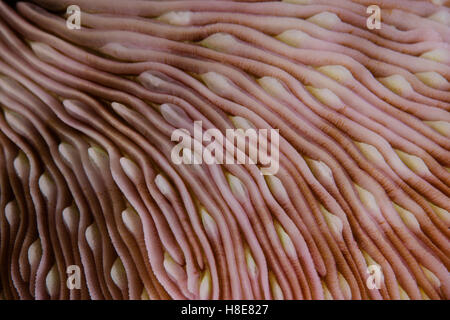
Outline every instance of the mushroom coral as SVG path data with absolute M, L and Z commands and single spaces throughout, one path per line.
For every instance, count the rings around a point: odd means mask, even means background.
M 445 1 L 369 0 L 208 1 L 196 0 L 154 1 L 141 0 L 39 0 L 8 5 L 0 0 L 0 294 L 5 299 L 450 299 L 450 21 L 450 11 Z M 214 129 L 223 135 L 228 130 L 279 130 L 277 146 L 278 171 L 272 175 L 262 174 L 265 167 L 256 161 L 213 163 L 173 163 L 173 131 L 180 130 L 198 146 L 206 147 L 209 141 L 198 138 L 193 129 L 200 120 L 202 134 Z M 367 6 L 375 4 L 381 8 L 381 29 L 367 29 Z M 247 145 L 236 147 L 247 161 L 260 145 L 247 136 Z M 68 26 L 73 5 L 80 9 L 80 28 Z M 184 158 L 199 156 L 185 146 L 181 150 Z M 216 145 L 227 154 L 228 137 Z

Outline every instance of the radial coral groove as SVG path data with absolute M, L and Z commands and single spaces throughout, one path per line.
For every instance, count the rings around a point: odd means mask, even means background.
M 450 299 L 450 34 L 448 5 L 425 1 L 327 0 L 246 1 L 40 0 L 19 2 L 11 6 L 0 0 L 0 299 L 259 299 Z M 370 4 L 381 7 L 381 28 L 370 29 L 366 9 Z M 81 11 L 78 22 L 67 9 L 74 4 Z

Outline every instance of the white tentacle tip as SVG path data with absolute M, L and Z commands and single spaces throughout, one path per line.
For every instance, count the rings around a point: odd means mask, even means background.
M 193 121 L 185 111 L 180 107 L 176 105 L 168 103 L 165 103 L 160 106 L 160 112 L 164 119 L 170 124 L 175 127 L 184 127 L 193 122 Z
M 137 79 L 144 87 L 149 89 L 153 88 L 157 88 L 161 86 L 161 85 L 165 83 L 165 81 L 159 77 L 151 73 L 152 72 L 145 71 L 138 76 Z
M 31 50 L 35 53 L 38 58 L 46 62 L 50 62 L 52 61 L 51 54 L 55 50 L 46 44 L 41 42 L 36 42 L 32 41 L 28 43 L 30 44 Z
M 113 281 L 116 285 L 116 286 L 122 290 L 126 289 L 127 283 L 127 278 L 125 269 L 122 262 L 120 258 L 117 258 L 113 264 L 110 274 Z
M 335 184 L 334 180 L 332 170 L 323 162 L 319 160 L 314 160 L 307 157 L 305 157 L 305 159 L 313 174 L 317 178 L 322 181 L 331 184 Z
M 351 289 L 347 281 L 341 273 L 338 273 L 339 285 L 343 294 L 345 299 L 347 300 L 351 300 L 352 296 Z
M 188 11 L 181 11 L 175 12 L 177 11 L 173 11 L 165 13 L 157 18 L 159 20 L 169 24 L 183 26 L 189 25 L 191 22 L 192 12 Z
M 279 98 L 286 97 L 291 94 L 287 91 L 287 90 L 283 85 L 281 81 L 275 78 L 267 76 L 257 79 L 257 81 L 262 88 L 267 92 L 272 95 Z
M 448 81 L 443 76 L 436 72 L 432 71 L 433 72 L 424 72 L 416 73 L 415 76 L 425 84 L 433 88 L 440 90 L 444 90 L 449 87 L 448 86 Z
M 407 227 L 414 231 L 415 232 L 421 232 L 420 224 L 419 223 L 413 214 L 409 211 L 405 209 L 394 203 L 394 207 L 398 213 L 400 217 Z
M 306 33 L 302 31 L 298 30 L 287 30 L 283 32 L 276 36 L 277 39 L 291 46 L 295 47 L 299 47 L 303 44 L 309 40 L 311 40 L 311 37 Z
M 55 297 L 58 294 L 59 290 L 59 276 L 57 268 L 55 264 L 50 270 L 46 277 L 46 288 L 48 293 L 51 297 Z
M 410 298 L 404 289 L 399 285 L 398 286 L 398 287 L 400 295 L 400 300 L 410 300 Z
M 450 226 L 450 212 L 433 204 L 430 201 L 429 203 L 430 205 L 433 210 L 440 219 L 445 222 L 445 223 L 449 228 Z
M 289 196 L 287 191 L 282 182 L 279 178 L 274 175 L 266 175 L 265 178 L 267 184 L 270 190 L 275 196 L 285 200 L 285 201 L 289 201 Z
M 449 50 L 448 50 L 444 48 L 439 48 L 424 53 L 419 57 L 423 58 L 442 63 L 446 64 L 450 62 L 450 55 Z
M 73 231 L 75 230 L 77 222 L 79 217 L 79 213 L 77 209 L 73 204 L 72 206 L 66 207 L 62 212 L 63 220 L 68 230 Z
M 325 283 L 326 282 L 321 281 L 324 297 L 324 300 L 334 300 L 332 295 Z
M 206 210 L 203 206 L 200 209 L 200 214 L 203 225 L 206 231 L 209 236 L 215 239 L 219 239 L 219 231 L 216 222 Z
M 428 168 L 424 161 L 419 157 L 406 153 L 400 150 L 394 149 L 397 154 L 399 157 L 406 165 L 409 168 L 414 172 L 421 175 L 426 175 L 431 174 L 431 173 Z
M 164 254 L 164 258 L 163 265 L 166 271 L 170 277 L 171 278 L 176 282 L 185 284 L 185 282 L 187 279 L 186 271 L 183 267 L 173 260 L 169 253 L 165 252 Z
M 214 72 L 206 72 L 208 73 L 201 74 L 200 77 L 207 86 L 208 88 L 214 92 L 219 95 L 225 95 L 231 88 L 231 84 L 229 80 L 224 76 L 218 73 Z
M 403 76 L 396 74 L 393 75 L 388 77 L 381 78 L 377 79 L 384 85 L 388 88 L 395 93 L 399 95 L 405 95 L 409 94 L 413 92 L 413 90 L 410 84 Z
M 12 200 L 6 204 L 4 211 L 5 215 L 7 221 L 10 226 L 13 226 L 17 224 L 19 220 L 19 209 L 15 200 Z
M 141 294 L 141 300 L 150 300 L 149 294 L 148 293 L 146 289 L 144 288 Z
M 142 229 L 142 224 L 141 220 L 139 216 L 135 210 L 131 208 L 128 208 L 122 211 L 122 219 L 124 223 L 127 228 L 131 233 L 135 234 L 141 231 Z
M 258 273 L 258 268 L 254 259 L 249 248 L 246 245 L 245 250 L 245 256 L 247 267 L 251 276 L 254 278 L 256 278 Z
M 282 290 L 275 276 L 271 271 L 269 274 L 269 282 L 271 289 L 272 296 L 274 300 L 282 300 L 284 299 L 284 295 Z
M 142 174 L 140 169 L 134 161 L 125 157 L 121 157 L 119 161 L 121 166 L 125 173 L 131 180 L 131 181 L 136 182 L 142 180 Z
M 421 266 L 422 269 L 425 275 L 435 288 L 440 288 L 441 284 L 441 282 L 437 276 L 432 272 L 430 270 L 423 266 Z
M 19 178 L 24 179 L 30 167 L 29 161 L 26 155 L 21 151 L 20 151 L 16 157 L 13 162 L 13 164 L 15 171 Z
M 449 1 L 447 0 L 431 0 L 432 3 L 436 5 L 441 6 L 447 3 Z
M 356 145 L 360 150 L 365 157 L 371 161 L 379 165 L 381 165 L 385 164 L 385 161 L 382 154 L 381 154 L 375 146 L 368 144 L 360 142 L 354 141 Z
M 441 134 L 445 136 L 450 137 L 450 123 L 445 121 L 424 121 L 425 125 L 426 124 Z
M 109 164 L 107 152 L 103 149 L 97 146 L 93 146 L 93 147 L 88 148 L 88 153 L 89 157 L 96 166 L 101 169 L 107 168 Z
M 50 198 L 56 191 L 55 183 L 54 183 L 49 174 L 45 173 L 43 173 L 40 177 L 38 182 L 39 188 L 41 192 L 45 197 L 45 198 L 50 199 Z
M 28 120 L 26 120 L 23 116 L 16 112 L 9 110 L 4 110 L 4 114 L 6 122 L 10 125 L 13 130 L 22 135 L 27 135 L 30 129 L 31 129 L 31 125 Z
M 232 35 L 225 33 L 216 33 L 211 35 L 199 42 L 199 44 L 205 47 L 210 48 L 217 51 L 224 52 L 228 52 L 233 49 L 233 47 L 237 45 L 237 41 Z
M 58 146 L 58 150 L 64 159 L 66 161 L 71 164 L 72 164 L 73 160 L 77 155 L 77 152 L 73 146 L 67 143 L 63 142 L 61 142 Z
M 226 178 L 229 184 L 231 190 L 235 197 L 237 197 L 239 201 L 244 202 L 242 201 L 246 201 L 247 197 L 247 192 L 244 185 L 243 184 L 240 179 L 233 175 L 229 173 L 226 173 Z
M 450 26 L 450 13 L 447 11 L 449 10 L 439 10 L 428 17 L 428 19 L 432 20 L 445 25 Z
M 331 29 L 337 24 L 341 22 L 340 18 L 334 13 L 329 12 L 325 11 L 317 14 L 307 19 L 307 21 L 311 22 L 319 26 L 327 29 Z
M 240 129 L 246 130 L 251 129 L 255 129 L 255 127 L 248 119 L 238 116 L 231 116 L 230 119 L 235 128 Z
M 282 226 L 276 221 L 275 220 L 274 225 L 275 229 L 285 250 L 288 255 L 289 256 L 295 259 L 297 259 L 298 258 L 296 250 L 294 245 L 290 237 L 286 232 Z
M 368 191 L 356 184 L 355 183 L 355 187 L 364 206 L 369 209 L 372 214 L 374 214 L 380 218 L 382 217 L 382 214 L 379 206 L 376 200 L 376 199 L 372 193 Z
M 42 249 L 40 241 L 40 239 L 37 239 L 29 246 L 27 254 L 28 260 L 29 263 L 31 267 L 37 266 L 41 258 L 42 254 Z
M 201 300 L 205 300 L 209 299 L 211 295 L 212 287 L 210 271 L 207 269 L 204 273 L 202 279 L 200 280 L 199 291 L 199 297 Z
M 315 97 L 321 102 L 335 109 L 341 109 L 345 107 L 344 103 L 342 101 L 334 92 L 327 88 L 317 88 L 309 86 L 305 87 L 311 92 L 314 97 Z
M 86 228 L 85 234 L 86 240 L 88 244 L 92 251 L 94 251 L 99 248 L 100 242 L 100 234 L 96 224 L 94 223 L 92 224 Z
M 160 174 L 158 174 L 155 178 L 154 182 L 161 193 L 167 197 L 173 192 L 173 189 L 170 183 L 164 175 Z
M 330 213 L 326 208 L 321 205 L 320 204 L 320 209 L 322 212 L 329 227 L 335 236 L 340 238 L 342 235 L 343 227 L 343 223 L 341 219 L 337 216 L 333 214 Z
M 353 75 L 352 74 L 348 69 L 343 66 L 339 65 L 325 65 L 327 66 L 322 66 L 316 69 L 320 72 L 335 80 L 339 82 L 347 81 L 348 80 L 353 79 Z

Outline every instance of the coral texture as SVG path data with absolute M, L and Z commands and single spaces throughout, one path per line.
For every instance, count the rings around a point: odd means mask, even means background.
M 210 1 L 200 0 L 151 1 L 147 0 L 35 0 L 9 5 L 0 0 L 0 295 L 2 299 L 450 299 L 450 12 L 446 1 L 367 0 Z M 224 134 L 229 130 L 244 135 L 245 146 L 229 138 L 213 140 L 218 149 L 229 155 L 229 144 L 235 147 L 245 161 L 238 162 L 238 153 L 230 155 L 232 161 L 207 163 L 183 161 L 203 158 L 191 145 L 205 149 L 214 142 L 208 131 Z M 277 171 L 263 175 L 266 165 L 254 158 L 263 150 L 277 153 Z M 261 130 L 278 130 L 279 138 L 270 137 L 266 147 L 245 133 Z M 381 19 L 379 28 L 370 27 L 371 5 L 379 6 Z M 174 132 L 192 138 L 189 144 L 174 140 Z M 201 138 L 195 131 L 199 122 Z

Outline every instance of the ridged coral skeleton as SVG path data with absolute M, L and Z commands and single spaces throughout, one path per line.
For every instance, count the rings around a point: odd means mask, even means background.
M 292 0 L 279 2 L 178 0 L 172 1 L 130 0 L 36 0 L 11 7 L 0 0 L 0 296 L 5 299 L 450 299 L 450 10 L 445 1 L 370 0 Z M 176 142 L 170 139 L 174 130 L 184 129 L 193 136 L 195 121 L 202 121 L 202 130 L 253 129 L 279 129 L 279 171 L 274 175 L 262 175 L 259 163 L 175 164 L 170 157 Z M 366 27 L 368 5 L 381 7 L 381 28 L 370 30 Z M 67 28 L 67 8 L 74 4 L 81 9 L 81 28 Z M 69 288 L 67 269 L 75 265 L 81 270 L 80 289 Z M 371 266 L 382 272 L 380 287 L 370 287 Z M 252 145 L 239 149 L 249 157 Z M 195 141 L 206 147 L 207 141 Z

